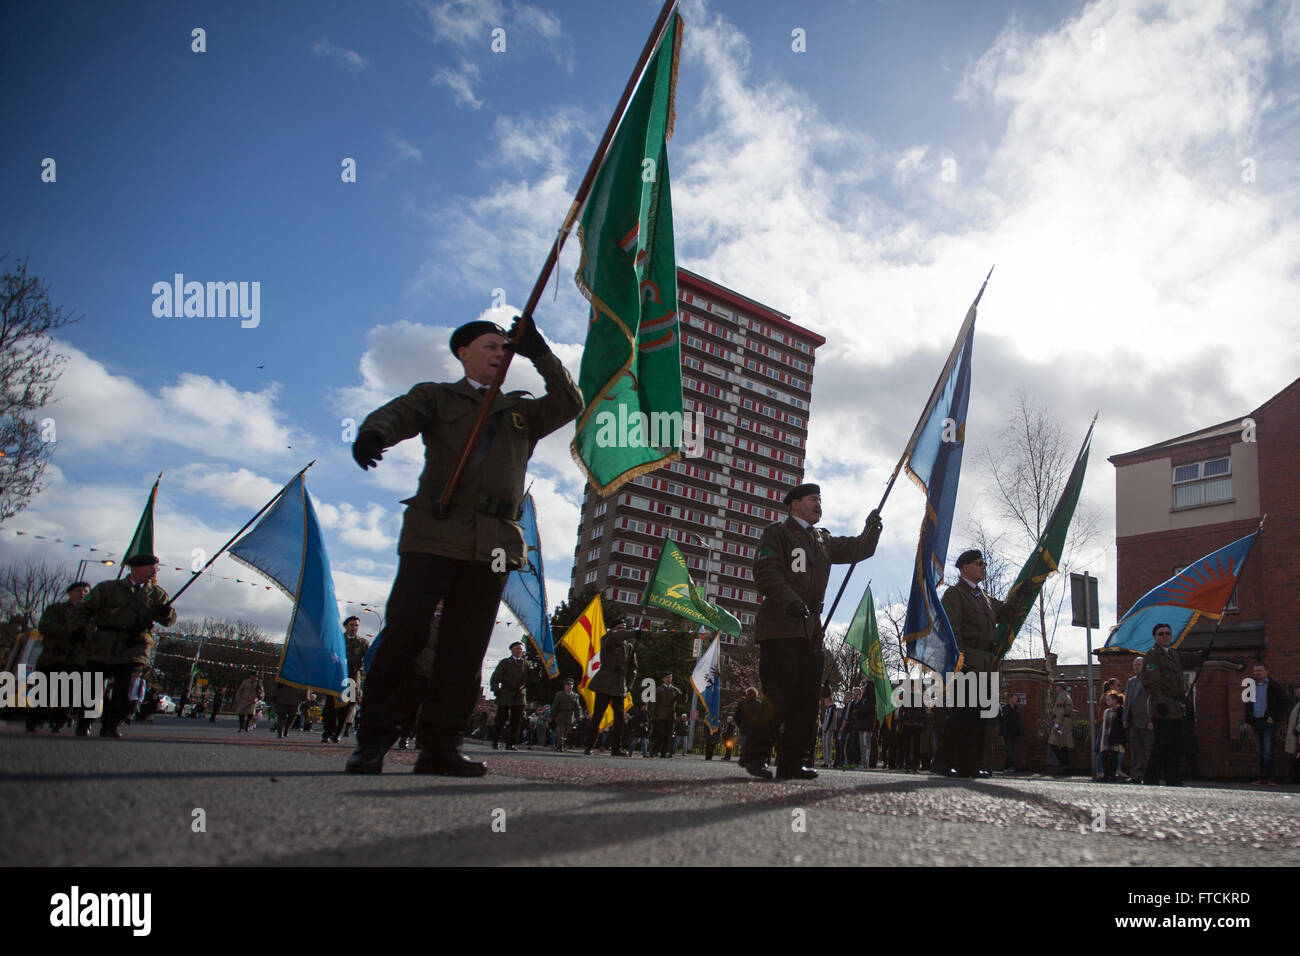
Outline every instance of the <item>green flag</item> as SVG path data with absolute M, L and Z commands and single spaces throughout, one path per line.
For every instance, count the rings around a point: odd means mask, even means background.
M 1094 417 L 1065 487 L 1037 544 L 1007 595 L 1006 602 L 1020 601 L 1021 610 L 1010 623 L 998 623 L 996 631 L 996 653 L 999 660 L 1008 652 L 1040 592 L 1044 581 L 1055 572 L 1063 550 L 1069 526 L 1076 508 L 1086 468 L 1095 418 Z
M 578 381 L 586 403 L 570 448 L 573 456 L 599 494 L 608 495 L 627 481 L 681 456 L 683 414 L 676 274 L 666 141 L 672 136 L 674 89 L 682 29 L 680 17 L 674 17 L 641 79 L 596 178 L 579 225 L 582 258 L 575 280 L 592 307 Z
M 720 630 L 737 637 L 741 632 L 741 624 L 731 613 L 716 605 L 705 601 L 698 588 L 690 578 L 685 559 L 673 540 L 666 535 L 659 560 L 642 602 L 643 606 L 664 609 L 714 630 Z
M 892 697 L 892 685 L 885 671 L 872 594 L 869 584 L 845 636 L 845 642 L 859 651 L 861 668 L 874 685 L 877 717 L 882 721 L 894 708 Z
M 127 560 L 136 555 L 142 554 L 149 555 L 154 554 L 153 537 L 153 508 L 161 476 L 161 472 L 151 491 L 147 502 L 133 537 L 122 559 L 118 575 L 119 579 Z

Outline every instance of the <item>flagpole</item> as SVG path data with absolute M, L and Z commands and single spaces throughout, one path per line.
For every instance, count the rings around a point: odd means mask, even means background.
M 196 579 L 214 563 L 216 559 L 230 547 L 254 522 L 283 496 L 291 484 L 300 477 L 315 464 L 315 458 L 302 469 L 254 515 L 216 552 L 200 570 L 193 572 L 192 576 L 167 603 L 168 609 Z
M 1226 613 L 1227 605 L 1231 602 L 1232 592 L 1230 592 L 1206 648 L 1202 653 L 1200 662 L 1186 692 L 1186 699 L 1189 700 L 1199 678 L 1199 674 L 1208 658 Z M 1241 565 L 1238 569 L 1237 578 L 1239 582 L 1258 538 L 1256 538 L 1243 560 Z M 1256 534 L 1262 534 L 1267 514 L 1266 512 L 1261 518 Z
M 593 185 L 611 142 L 649 61 L 663 37 L 679 0 L 666 0 L 602 137 L 537 278 L 522 312 L 524 317 L 531 317 L 558 261 L 558 255 Z M 507 349 L 482 401 L 476 418 L 443 491 L 440 501 L 443 512 L 447 508 L 506 375 L 514 353 Z M 512 344 L 517 344 L 522 339 L 527 323 L 519 322 Z
M 913 451 L 922 429 L 956 363 L 963 341 L 974 322 L 976 309 L 982 297 L 994 267 L 991 267 L 968 311 L 952 349 L 903 453 L 891 474 L 876 510 L 881 511 L 903 466 Z M 820 626 L 823 632 L 839 603 L 849 580 L 858 562 L 854 561 L 849 567 L 829 611 Z

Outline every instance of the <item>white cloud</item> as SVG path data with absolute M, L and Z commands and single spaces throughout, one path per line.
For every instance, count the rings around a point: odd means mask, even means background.
M 398 161 L 412 160 L 416 162 L 423 162 L 423 152 L 408 140 L 401 136 L 392 133 L 389 137 L 390 143 L 393 147 Z
M 280 491 L 283 485 L 245 468 L 235 470 L 204 464 L 192 463 L 167 476 L 178 482 L 191 491 L 256 511 Z
M 474 84 L 478 82 L 480 75 L 479 67 L 462 57 L 457 68 L 445 67 L 432 76 L 429 83 L 436 86 L 440 85 L 448 87 L 452 92 L 457 105 L 477 110 L 483 106 L 483 101 L 474 93 Z
M 391 515 L 380 505 L 372 503 L 360 510 L 347 501 L 336 505 L 322 502 L 313 495 L 313 501 L 321 527 L 326 530 L 334 531 L 344 543 L 367 550 L 395 552 L 400 521 Z
M 368 61 L 355 51 L 337 46 L 326 38 L 322 38 L 313 44 L 313 54 L 318 57 L 325 57 L 340 66 L 352 72 L 361 72 L 368 66 Z

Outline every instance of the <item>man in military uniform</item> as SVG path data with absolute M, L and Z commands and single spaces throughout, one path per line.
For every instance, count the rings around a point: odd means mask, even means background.
M 343 621 L 347 666 L 347 677 L 353 682 L 349 688 L 351 699 L 345 702 L 342 694 L 326 694 L 322 707 L 323 731 L 321 741 L 339 742 L 341 734 L 347 737 L 359 700 L 364 658 L 369 646 L 365 639 L 358 636 L 360 621 L 357 616 L 350 616 Z
M 655 689 L 655 697 L 651 706 L 651 719 L 652 733 L 650 747 L 654 756 L 662 758 L 672 758 L 673 724 L 677 707 L 682 695 L 681 690 L 672 684 L 672 675 L 670 671 L 664 675 L 660 684 Z
M 526 701 L 526 685 L 539 682 L 540 676 L 524 658 L 524 646 L 520 641 L 509 645 L 510 655 L 500 661 L 490 677 L 489 686 L 496 699 L 496 718 L 493 749 L 500 747 L 504 728 L 508 718 L 509 728 L 505 736 L 505 750 L 515 750 Z
M 631 640 L 634 632 L 623 629 L 608 630 L 602 639 L 600 655 L 600 667 L 588 682 L 587 689 L 595 694 L 590 727 L 586 740 L 585 753 L 591 755 L 599 733 L 599 728 L 608 707 L 613 707 L 613 721 L 610 739 L 612 756 L 626 756 L 627 752 L 622 749 L 625 726 L 625 698 L 634 680 L 636 666 L 635 647 Z
M 480 321 L 461 326 L 452 336 L 451 347 L 466 375 L 455 383 L 422 383 L 364 419 L 352 451 L 362 469 L 374 466 L 386 448 L 420 433 L 427 451 L 417 495 L 408 500 L 399 546 L 399 568 L 387 606 L 386 626 L 367 677 L 367 697 L 349 772 L 381 773 L 384 754 L 401 733 L 403 718 L 417 709 L 414 660 L 427 641 L 434 608 L 445 599 L 440 637 L 419 717 L 422 750 L 415 772 L 478 776 L 486 772 L 486 765 L 468 760 L 460 751 L 460 736 L 477 699 L 480 672 L 508 571 L 527 566 L 523 536 L 519 523 L 526 467 L 537 442 L 581 414 L 582 394 L 537 330 L 529 316 L 515 320 L 524 327 L 517 346 L 507 341 L 507 332 L 492 323 Z M 546 384 L 547 394 L 539 400 L 519 391 L 498 395 L 446 511 L 440 506 L 441 495 L 493 378 L 508 348 L 531 360 Z
M 67 587 L 68 600 L 49 605 L 42 614 L 38 626 L 42 641 L 42 651 L 34 666 L 34 671 L 48 674 L 55 672 L 82 671 L 85 661 L 85 626 L 74 626 L 72 621 L 74 608 L 82 603 L 90 590 L 90 585 L 83 581 L 77 581 Z M 35 711 L 27 719 L 27 731 L 34 732 L 43 720 L 49 719 L 51 731 L 57 733 L 70 722 L 69 709 L 65 707 L 51 707 Z
M 569 730 L 575 720 L 581 713 L 581 701 L 579 695 L 573 690 L 574 682 L 572 678 L 566 678 L 563 684 L 563 688 L 555 694 L 551 708 L 551 717 L 555 726 L 555 738 L 554 749 L 558 752 L 564 752 Z
M 753 569 L 754 579 L 764 599 L 755 624 L 755 639 L 759 646 L 762 695 L 772 708 L 771 720 L 747 731 L 740 765 L 754 776 L 770 778 L 765 761 L 775 737 L 778 779 L 815 779 L 817 772 L 804 766 L 804 760 L 814 746 L 824 663 L 820 615 L 831 564 L 862 561 L 874 554 L 882 526 L 877 510 L 871 513 L 859 537 L 833 537 L 815 526 L 822 514 L 819 485 L 807 483 L 789 490 L 784 499 L 791 512 L 785 521 L 769 525 L 762 534 Z
M 1006 604 L 990 596 L 980 586 L 987 574 L 986 562 L 979 550 L 967 550 L 958 557 L 956 564 L 960 579 L 945 591 L 941 602 L 950 623 L 963 659 L 961 673 L 976 673 L 980 681 L 991 680 L 990 675 L 998 671 L 996 627 L 1013 619 L 1019 612 L 1019 605 Z M 989 719 L 983 718 L 977 700 L 966 700 L 965 706 L 949 708 L 937 758 L 938 770 L 952 776 L 988 778 L 992 773 L 984 766 L 984 744 Z
M 90 591 L 85 601 L 73 609 L 72 624 L 87 629 L 87 666 L 91 671 L 103 673 L 113 681 L 113 691 L 102 718 L 100 736 L 120 737 L 119 725 L 131 710 L 130 690 L 141 671 L 150 661 L 150 654 L 155 643 L 152 633 L 153 623 L 169 625 L 176 623 L 177 613 L 170 607 L 168 594 L 154 581 L 160 564 L 154 555 L 136 555 L 125 560 L 130 572 L 126 578 L 101 582 Z M 83 728 L 79 722 L 78 733 L 89 733 L 88 721 Z
M 1144 657 L 1144 667 L 1140 675 L 1142 684 L 1147 689 L 1149 713 L 1154 725 L 1154 743 L 1148 761 L 1145 784 L 1158 785 L 1162 775 L 1169 786 L 1181 786 L 1183 748 L 1182 743 L 1184 708 L 1183 671 L 1178 656 L 1170 648 L 1173 636 L 1171 626 L 1166 623 L 1159 623 L 1152 629 L 1156 644 Z

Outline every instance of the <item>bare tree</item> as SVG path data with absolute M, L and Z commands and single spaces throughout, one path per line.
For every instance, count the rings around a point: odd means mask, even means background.
M 51 303 L 46 283 L 27 275 L 27 260 L 0 275 L 0 453 L 0 523 L 21 511 L 42 487 L 41 478 L 54 446 L 56 433 L 53 419 L 38 420 L 37 415 L 49 402 L 66 356 L 52 353 L 51 332 L 79 320 Z
M 72 583 L 72 575 L 61 563 L 29 560 L 12 563 L 0 570 L 0 616 L 7 618 L 13 615 L 22 615 L 28 626 L 35 625 L 44 609 L 64 597 L 68 586 Z

